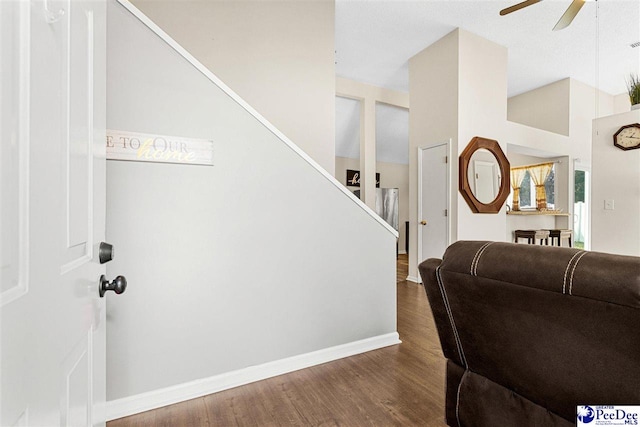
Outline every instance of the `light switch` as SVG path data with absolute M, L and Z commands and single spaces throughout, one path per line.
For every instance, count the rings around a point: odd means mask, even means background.
M 613 200 L 605 200 L 604 203 L 604 209 L 607 210 L 614 210 L 615 206 L 615 201 Z

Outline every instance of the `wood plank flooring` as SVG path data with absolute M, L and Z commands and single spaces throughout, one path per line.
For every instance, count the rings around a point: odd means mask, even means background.
M 406 254 L 398 259 L 397 280 L 398 312 L 398 330 L 402 344 L 365 353 L 195 399 L 109 422 L 106 427 L 213 426 L 416 426 L 444 427 L 444 383 L 445 363 L 423 286 L 405 281 L 408 269 Z

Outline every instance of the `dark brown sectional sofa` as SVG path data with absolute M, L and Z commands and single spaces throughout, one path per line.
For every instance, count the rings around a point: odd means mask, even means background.
M 640 258 L 583 251 L 576 249 L 493 242 L 461 241 L 450 245 L 442 259 L 425 260 L 419 268 L 432 309 L 444 355 L 447 359 L 446 392 L 446 421 L 449 426 L 484 427 L 575 426 L 577 405 L 640 405 Z

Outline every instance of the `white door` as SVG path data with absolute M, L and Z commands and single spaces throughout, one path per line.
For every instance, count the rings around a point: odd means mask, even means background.
M 0 426 L 104 425 L 105 379 L 105 299 L 98 296 L 98 279 L 105 269 L 98 261 L 98 247 L 105 234 L 105 160 L 104 156 L 105 98 L 105 3 L 98 1 L 84 2 L 53 0 L 2 1 L 0 5 L 0 73 L 1 255 L 1 351 Z
M 473 162 L 474 174 L 474 194 L 479 201 L 483 203 L 491 203 L 496 197 L 498 193 L 497 170 L 496 169 L 498 164 L 490 162 L 477 160 Z
M 449 236 L 448 201 L 449 188 L 448 177 L 448 163 L 449 143 L 445 143 L 437 145 L 419 149 L 418 163 L 418 262 L 431 258 L 442 258 L 444 252 L 448 245 Z

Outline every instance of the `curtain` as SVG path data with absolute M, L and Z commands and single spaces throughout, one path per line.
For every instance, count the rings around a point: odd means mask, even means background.
M 519 204 L 519 199 L 520 189 L 522 182 L 527 170 L 527 167 L 518 167 L 514 168 L 511 168 L 510 172 L 511 178 L 511 184 L 513 191 L 513 195 L 512 210 L 516 211 L 520 211 Z
M 553 167 L 553 163 L 545 163 L 543 164 L 534 165 L 528 167 L 531 176 L 536 186 L 536 206 L 538 210 L 544 210 L 547 206 L 546 201 L 546 197 L 545 182 L 549 175 Z

